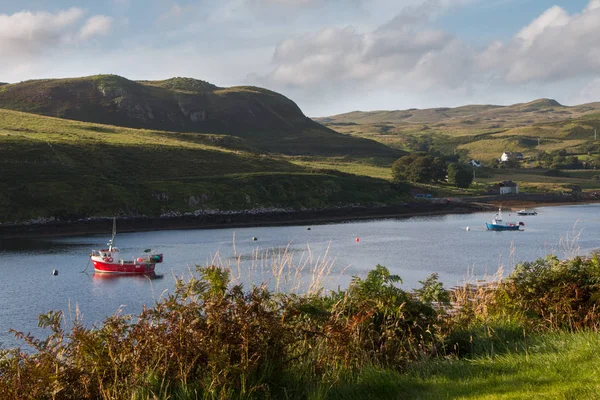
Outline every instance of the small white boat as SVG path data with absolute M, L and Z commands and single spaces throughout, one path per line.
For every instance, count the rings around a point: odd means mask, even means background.
M 531 215 L 537 215 L 537 212 L 532 210 L 529 210 L 523 209 L 518 211 L 517 210 L 517 214 L 522 216 Z

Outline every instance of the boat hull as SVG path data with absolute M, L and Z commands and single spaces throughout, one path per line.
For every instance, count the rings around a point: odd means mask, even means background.
M 486 223 L 486 227 L 488 230 L 497 231 L 518 231 L 521 225 L 517 224 L 513 225 L 500 225 L 488 223 Z
M 95 273 L 111 274 L 134 275 L 151 274 L 155 272 L 155 264 L 151 264 L 125 263 L 114 263 L 96 260 L 92 260 Z

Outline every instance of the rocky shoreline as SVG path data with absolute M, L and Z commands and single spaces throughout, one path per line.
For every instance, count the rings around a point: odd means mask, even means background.
M 181 229 L 212 229 L 257 226 L 270 226 L 324 223 L 368 219 L 391 218 L 405 218 L 417 216 L 468 213 L 492 210 L 499 206 L 509 209 L 515 209 L 554 205 L 579 204 L 599 201 L 587 199 L 583 200 L 557 195 L 522 194 L 510 196 L 494 196 L 440 199 L 429 199 L 395 205 L 379 206 L 353 206 L 313 210 L 269 209 L 262 209 L 238 211 L 224 211 L 210 210 L 182 215 L 170 213 L 157 217 L 117 217 L 119 232 L 128 232 Z M 42 219 L 19 224 L 0 224 L 0 239 L 69 236 L 107 233 L 112 230 L 112 217 L 97 217 L 71 221 L 63 221 L 52 219 Z
M 209 229 L 254 226 L 269 226 L 322 223 L 365 219 L 447 214 L 452 213 L 469 213 L 490 209 L 486 205 L 467 202 L 442 202 L 421 201 L 397 205 L 372 207 L 360 206 L 314 210 L 254 210 L 234 212 L 213 212 L 179 216 L 169 215 L 158 217 L 117 217 L 118 232 L 128 232 L 179 229 Z M 112 217 L 105 217 L 71 221 L 43 220 L 26 224 L 0 224 L 0 239 L 98 234 L 110 232 L 112 228 Z

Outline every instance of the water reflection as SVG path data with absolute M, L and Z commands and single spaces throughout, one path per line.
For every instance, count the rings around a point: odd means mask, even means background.
M 98 281 L 108 282 L 113 281 L 130 279 L 131 280 L 159 280 L 164 278 L 164 274 L 149 273 L 147 274 L 118 274 L 96 273 L 91 274 L 91 278 Z
M 51 254 L 70 253 L 72 249 L 92 247 L 94 243 L 80 242 L 76 243 L 64 241 L 64 242 L 49 238 L 37 238 L 33 239 L 27 238 L 14 238 L 12 239 L 0 239 L 0 253 L 5 252 L 23 252 L 39 254 Z

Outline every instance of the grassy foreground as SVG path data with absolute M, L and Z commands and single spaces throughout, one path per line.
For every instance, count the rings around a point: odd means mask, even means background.
M 40 316 L 39 325 L 50 330 L 48 338 L 40 339 L 16 332 L 32 351 L 4 350 L 0 358 L 0 397 L 4 399 L 344 399 L 428 399 L 451 398 L 498 399 L 540 398 L 557 399 L 597 398 L 600 388 L 600 337 L 596 331 L 600 325 L 600 258 L 562 260 L 552 257 L 518 265 L 508 278 L 478 286 L 466 285 L 449 293 L 433 273 L 412 293 L 395 286 L 401 279 L 379 265 L 364 278 L 355 277 L 348 288 L 325 293 L 317 285 L 326 269 L 318 269 L 305 295 L 275 290 L 293 268 L 289 263 L 274 268 L 275 287 L 262 285 L 247 289 L 231 282 L 229 270 L 213 266 L 199 267 L 194 278 L 178 281 L 174 292 L 135 318 L 124 315 L 109 316 L 99 327 L 88 328 L 79 319 L 66 326 L 61 312 L 53 312 Z
M 403 373 L 387 369 L 367 369 L 359 373 L 349 382 L 332 388 L 325 398 L 336 399 L 487 399 L 595 399 L 600 398 L 600 361 L 597 356 L 600 349 L 600 337 L 597 332 L 586 332 L 572 333 L 562 332 L 542 335 L 527 339 L 519 343 L 513 343 L 513 348 L 509 349 L 509 343 L 498 355 L 483 355 L 463 360 L 428 360 L 413 364 Z

